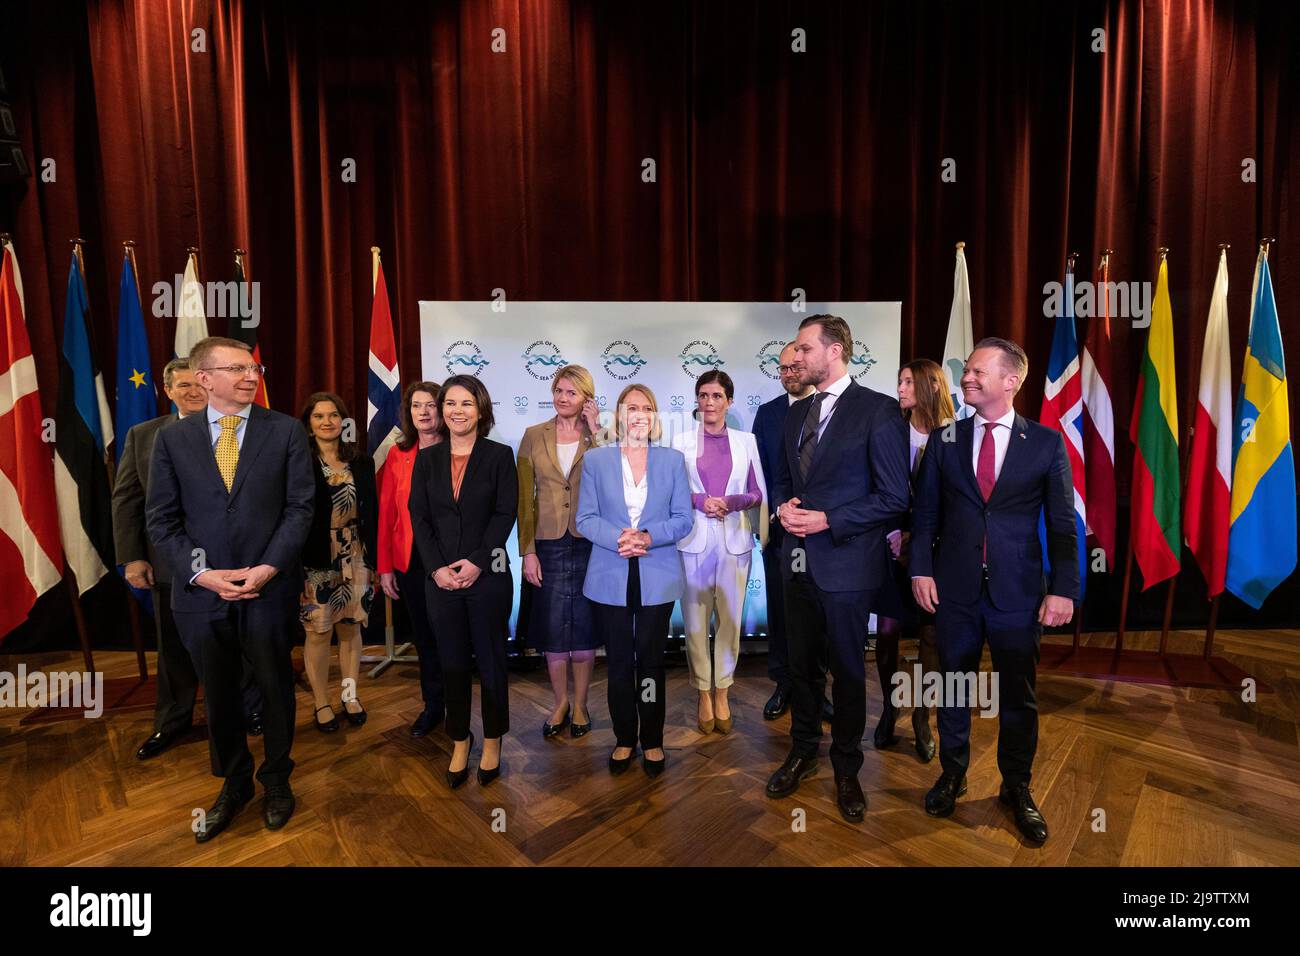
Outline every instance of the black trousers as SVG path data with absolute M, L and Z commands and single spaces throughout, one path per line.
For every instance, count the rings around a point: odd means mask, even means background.
M 253 608 L 250 602 L 230 602 L 222 616 L 184 612 L 174 614 L 181 638 L 202 677 L 213 775 L 233 781 L 251 780 L 255 766 L 247 742 L 242 684 L 245 658 L 262 695 L 264 761 L 255 776 L 265 785 L 287 784 L 294 765 L 290 755 L 293 740 L 296 702 L 291 655 L 297 628 L 296 605 L 282 608 L 269 605 Z
M 822 712 L 828 666 L 833 677 L 832 698 L 834 713 L 830 759 L 837 776 L 855 776 L 863 763 L 861 744 L 866 722 L 866 680 L 864 648 L 872 591 L 864 590 L 827 592 L 820 589 L 806 572 L 798 572 L 784 582 L 792 689 L 791 702 L 793 751 L 807 757 L 816 756 L 822 734 Z
M 157 669 L 154 731 L 169 734 L 183 732 L 191 726 L 200 678 L 189 652 L 183 644 L 170 606 L 171 583 L 157 582 L 152 590 L 157 648 Z M 245 717 L 262 711 L 262 696 L 250 666 L 245 659 L 242 680 L 242 694 Z
M 781 535 L 774 530 L 762 552 L 767 605 L 768 665 L 769 678 L 779 686 L 787 687 L 791 686 L 784 594 L 784 584 L 781 572 Z
M 643 750 L 662 747 L 666 710 L 666 674 L 664 657 L 673 602 L 642 607 L 640 596 L 639 558 L 630 558 L 625 606 L 592 603 L 596 626 L 606 642 L 608 704 L 617 747 L 634 747 L 639 739 Z
M 406 572 L 396 571 L 396 578 L 400 596 L 410 622 L 412 642 L 417 651 L 422 699 L 425 711 L 443 716 L 446 706 L 441 666 L 435 634 L 432 626 L 426 592 L 427 573 L 423 567 L 417 548 L 412 548 L 411 563 Z
M 936 623 L 939 662 L 943 675 L 978 673 L 985 640 L 989 645 L 993 669 L 998 677 L 996 698 L 999 722 L 997 763 L 1005 784 L 1029 783 L 1037 741 L 1036 665 L 1039 659 L 1041 629 L 1037 621 L 1037 608 L 1002 612 L 991 603 L 986 583 L 974 605 L 960 605 L 946 599 L 937 606 Z M 946 773 L 964 774 L 968 766 L 972 700 L 956 701 L 948 699 L 946 679 L 943 705 L 938 710 L 941 766 Z
M 484 570 L 472 586 L 466 589 L 450 591 L 438 587 L 431 578 L 426 578 L 425 591 L 440 662 L 447 711 L 446 732 L 453 741 L 465 740 L 469 737 L 472 697 L 472 670 L 476 662 L 480 678 L 482 729 L 485 738 L 499 738 L 509 730 L 507 651 L 508 622 L 513 602 L 513 582 L 511 573 Z

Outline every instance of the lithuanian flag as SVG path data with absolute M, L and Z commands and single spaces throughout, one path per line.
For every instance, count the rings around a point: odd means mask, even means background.
M 1152 303 L 1149 332 L 1135 396 L 1135 406 L 1129 432 L 1135 447 L 1130 505 L 1132 546 L 1143 578 L 1143 590 L 1178 574 L 1181 562 L 1180 487 L 1174 345 L 1171 307 L 1168 290 L 1167 263 L 1162 255 L 1155 295 Z

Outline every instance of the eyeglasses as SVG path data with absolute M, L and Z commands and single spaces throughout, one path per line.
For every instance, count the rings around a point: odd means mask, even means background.
M 238 365 L 215 367 L 208 367 L 199 369 L 205 371 L 222 371 L 230 373 L 237 377 L 244 377 L 250 370 L 261 376 L 265 374 L 267 369 L 265 365 L 255 364 L 249 365 Z
M 779 365 L 778 367 L 779 373 L 783 374 L 788 373 L 794 372 L 796 370 L 796 366 L 790 365 Z

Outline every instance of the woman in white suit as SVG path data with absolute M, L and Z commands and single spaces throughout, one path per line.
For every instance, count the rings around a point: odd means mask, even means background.
M 686 634 L 689 679 L 699 693 L 698 726 L 701 733 L 730 733 L 733 723 L 728 698 L 739 654 L 741 624 L 755 534 L 765 541 L 767 527 L 765 482 L 755 437 L 750 433 L 727 429 L 726 416 L 734 398 L 734 384 L 726 373 L 715 369 L 702 374 L 695 383 L 699 425 L 676 435 L 672 446 L 683 453 L 690 483 L 694 523 L 691 533 L 679 542 L 687 582 L 681 603 Z M 717 614 L 713 654 L 709 648 L 710 621 Z

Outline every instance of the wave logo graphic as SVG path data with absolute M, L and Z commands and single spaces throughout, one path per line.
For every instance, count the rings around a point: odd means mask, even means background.
M 678 355 L 683 372 L 693 380 L 705 371 L 717 368 L 726 364 L 712 344 L 704 340 L 696 340 L 687 344 Z
M 879 362 L 872 353 L 870 347 L 860 340 L 853 339 L 854 353 L 849 363 L 850 367 L 850 373 L 854 381 L 858 381 L 870 371 Z
M 472 374 L 476 377 L 480 377 L 483 369 L 492 363 L 484 356 L 482 351 L 474 342 L 467 340 L 458 340 L 450 345 L 443 353 L 444 367 L 449 375 L 462 374 Z
M 616 340 L 609 344 L 602 353 L 603 366 L 607 374 L 618 381 L 626 381 L 635 377 L 649 362 L 640 353 L 635 344 L 627 340 Z
M 532 343 L 522 354 L 525 372 L 537 381 L 550 382 L 556 370 L 568 364 L 558 346 L 547 340 L 539 340 Z
M 772 340 L 765 343 L 756 355 L 758 370 L 765 376 L 774 381 L 780 381 L 780 355 L 787 343 L 783 340 Z

